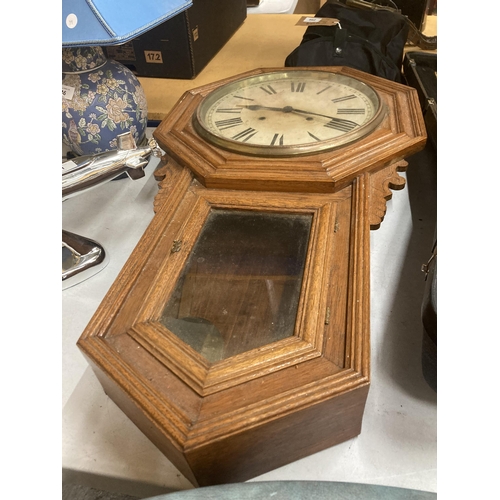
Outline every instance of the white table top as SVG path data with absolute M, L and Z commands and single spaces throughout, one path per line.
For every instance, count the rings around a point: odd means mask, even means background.
M 422 203 L 410 206 L 410 195 L 421 187 L 416 184 L 395 192 L 388 203 L 386 216 L 379 230 L 371 231 L 371 311 L 372 381 L 364 415 L 362 432 L 358 437 L 260 476 L 252 480 L 318 480 L 368 483 L 437 492 L 436 453 L 436 393 L 425 383 L 420 364 L 422 329 L 420 311 L 425 283 L 420 268 L 430 254 L 436 214 Z M 63 329 L 62 454 L 63 478 L 95 487 L 144 497 L 193 487 L 104 393 L 93 373 L 76 346 L 77 340 L 154 215 L 152 203 L 158 187 L 152 174 L 159 159 L 153 158 L 146 170 L 146 177 L 136 181 L 125 179 L 110 182 L 63 203 L 62 228 L 98 241 L 110 253 L 110 262 L 105 269 L 88 280 L 62 292 Z

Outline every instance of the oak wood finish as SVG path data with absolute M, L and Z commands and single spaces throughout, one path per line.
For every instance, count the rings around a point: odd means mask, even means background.
M 384 167 L 396 159 L 402 159 L 420 150 L 426 142 L 426 133 L 418 99 L 415 89 L 346 67 L 314 67 L 315 70 L 336 73 L 357 78 L 372 86 L 379 94 L 387 110 L 386 117 L 374 132 L 350 145 L 329 151 L 289 158 L 257 158 L 227 151 L 200 139 L 192 124 L 192 116 L 202 99 L 213 90 L 221 85 L 243 77 L 274 71 L 280 68 L 258 69 L 185 92 L 168 117 L 164 119 L 155 131 L 154 136 L 162 148 L 182 165 L 187 164 L 197 178 L 207 187 L 213 188 L 312 192 L 333 192 L 347 185 L 359 174 L 366 171 L 374 171 Z M 286 68 L 291 72 L 309 68 Z
M 186 93 L 155 133 L 166 154 L 158 179 L 160 188 L 153 207 L 157 213 L 77 343 L 109 396 L 190 481 L 199 486 L 242 481 L 356 436 L 361 430 L 362 418 L 370 381 L 369 296 L 370 229 L 380 226 L 391 189 L 403 188 L 404 180 L 397 173 L 407 167 L 403 157 L 421 148 L 425 141 L 425 129 L 413 89 L 360 74 L 381 93 L 389 111 L 385 120 L 371 135 L 352 145 L 327 153 L 276 160 L 248 158 L 207 145 L 194 132 L 189 118 L 200 98 L 222 82 Z M 212 363 L 168 329 L 161 321 L 162 313 L 210 213 L 216 209 L 243 210 L 250 213 L 305 214 L 313 216 L 293 336 L 277 340 Z M 355 70 L 327 69 L 350 73 Z
M 209 190 L 179 172 L 177 180 L 127 264 L 123 269 L 79 341 L 79 345 L 99 374 L 99 378 L 116 402 L 180 469 L 186 460 L 198 484 L 248 479 L 297 455 L 279 452 L 287 434 L 302 435 L 304 442 L 294 442 L 292 448 L 306 454 L 339 440 L 338 434 L 308 441 L 309 432 L 301 428 L 317 424 L 306 419 L 325 411 L 339 413 L 344 405 L 338 397 L 346 392 L 352 393 L 353 407 L 339 423 L 343 435 L 351 437 L 359 432 L 369 375 L 368 314 L 368 249 L 367 204 L 357 186 L 348 186 L 336 195 Z M 310 241 L 295 335 L 212 364 L 166 329 L 158 320 L 163 306 L 202 226 L 208 203 L 217 206 L 312 213 L 314 221 Z M 208 478 L 199 475 L 207 466 L 204 458 L 212 446 L 225 441 L 226 456 L 213 456 L 210 463 L 217 465 Z M 261 444 L 260 459 L 236 472 L 233 468 L 235 453 L 243 464 L 246 456 L 255 456 L 256 442 Z M 173 239 L 182 239 L 183 245 L 179 252 L 171 253 Z M 270 432 L 269 440 L 259 438 L 260 432 Z

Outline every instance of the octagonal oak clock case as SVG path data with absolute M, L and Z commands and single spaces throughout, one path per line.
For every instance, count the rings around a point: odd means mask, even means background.
M 404 188 L 404 179 L 397 174 L 407 166 L 404 158 L 423 148 L 427 136 L 415 89 L 345 67 L 259 69 L 186 92 L 153 134 L 164 152 L 162 176 L 154 203 L 155 216 L 77 343 L 108 395 L 193 484 L 202 486 L 246 480 L 359 435 L 370 382 L 369 296 L 370 231 L 381 224 L 392 189 Z

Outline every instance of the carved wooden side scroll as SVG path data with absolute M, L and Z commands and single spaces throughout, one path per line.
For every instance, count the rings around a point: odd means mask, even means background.
M 388 166 L 376 172 L 369 174 L 370 180 L 369 200 L 370 208 L 370 214 L 369 221 L 371 229 L 378 229 L 385 216 L 387 206 L 387 201 L 391 199 L 392 195 L 392 190 L 400 190 L 404 188 L 406 180 L 397 173 L 406 171 L 408 164 L 405 160 L 401 160 L 392 163 Z

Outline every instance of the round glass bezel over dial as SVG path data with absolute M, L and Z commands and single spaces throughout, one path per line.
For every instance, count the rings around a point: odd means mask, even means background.
M 208 94 L 199 105 L 193 117 L 193 124 L 198 134 L 211 143 L 234 152 L 267 157 L 289 156 L 327 151 L 356 141 L 373 131 L 383 119 L 385 109 L 377 92 L 369 85 L 353 77 L 320 70 L 283 70 L 250 76 L 225 84 Z

